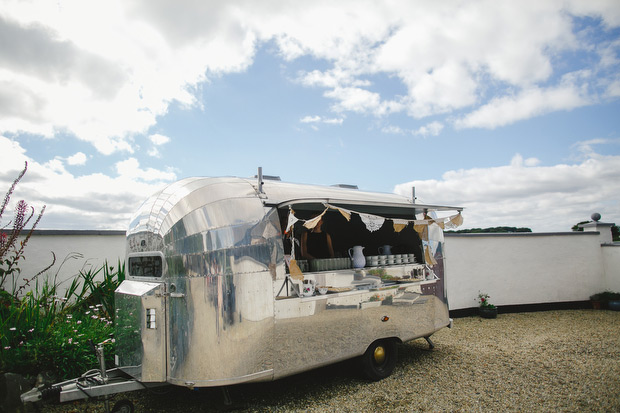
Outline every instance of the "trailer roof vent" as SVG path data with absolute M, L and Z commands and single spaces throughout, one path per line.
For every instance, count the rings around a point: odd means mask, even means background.
M 350 189 L 359 189 L 357 185 L 347 184 L 335 184 L 330 186 L 334 187 Z
M 281 177 L 279 176 L 262 175 L 262 179 L 264 180 L 281 181 Z M 258 178 L 258 175 L 254 175 L 254 178 Z

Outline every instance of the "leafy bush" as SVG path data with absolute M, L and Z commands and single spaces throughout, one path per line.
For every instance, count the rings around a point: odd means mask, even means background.
M 0 371 L 9 371 L 26 375 L 34 375 L 42 371 L 52 371 L 61 379 L 73 378 L 99 365 L 89 343 L 105 343 L 107 357 L 106 364 L 111 365 L 114 352 L 113 327 L 114 303 L 114 290 L 124 278 L 124 264 L 118 263 L 116 271 L 106 263 L 97 270 L 82 271 L 74 278 L 64 294 L 60 295 L 56 275 L 40 283 L 39 277 L 55 264 L 55 255 L 51 265 L 36 274 L 29 274 L 22 278 L 19 262 L 23 258 L 26 245 L 43 214 L 44 206 L 29 231 L 24 229 L 35 215 L 35 210 L 22 200 L 17 203 L 14 218 L 0 228 Z M 7 207 L 14 189 L 27 170 L 27 164 L 7 192 L 0 207 L 0 221 Z M 22 295 L 27 286 L 33 290 Z M 98 281 L 94 279 L 101 274 L 104 280 Z
M 46 206 L 44 206 L 30 229 L 22 240 L 18 242 L 19 237 L 34 216 L 35 212 L 34 207 L 29 207 L 24 200 L 20 200 L 17 205 L 15 211 L 14 218 L 6 224 L 0 227 L 0 290 L 6 291 L 5 283 L 11 278 L 11 295 L 16 297 L 33 279 L 26 279 L 24 284 L 19 287 L 17 285 L 21 271 L 18 266 L 19 260 L 23 258 L 24 250 L 33 232 L 43 215 Z M 13 183 L 7 192 L 0 207 L 0 222 L 15 188 L 27 171 L 27 163 L 25 163 L 25 167 Z M 1 296 L 4 299 L 8 298 L 5 293 Z M 50 268 L 54 263 L 35 276 Z M 12 227 L 9 231 L 7 229 L 12 223 Z
M 105 343 L 106 365 L 112 365 L 114 350 L 113 329 L 113 294 L 116 287 L 124 278 L 124 266 L 118 265 L 116 272 L 106 263 L 96 271 L 80 272 L 62 297 L 58 295 L 58 285 L 48 280 L 23 297 L 6 302 L 0 308 L 0 369 L 26 375 L 33 375 L 43 371 L 54 371 L 61 380 L 78 376 L 87 370 L 98 367 L 97 359 L 88 342 Z M 105 279 L 101 282 L 95 282 L 94 277 L 102 271 Z
M 591 296 L 590 295 L 590 300 L 595 301 L 605 302 L 617 300 L 620 300 L 620 293 L 618 292 L 605 291 L 603 292 L 597 293 Z

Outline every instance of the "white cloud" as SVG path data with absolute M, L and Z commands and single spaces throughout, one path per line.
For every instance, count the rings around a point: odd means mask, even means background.
M 338 125 L 342 125 L 344 121 L 344 119 L 342 118 L 326 118 L 328 119 L 323 119 L 323 123 L 327 124 Z
M 66 160 L 69 165 L 85 165 L 87 160 L 87 156 L 83 153 L 82 152 L 78 152 L 73 155 L 67 158 Z
M 153 134 L 149 136 L 149 139 L 154 146 L 147 151 L 147 154 L 152 157 L 161 158 L 161 154 L 158 147 L 168 143 L 172 140 L 167 136 L 159 134 Z
M 18 143 L 0 135 L 0 151 L 3 167 L 0 173 L 0 188 L 8 188 L 24 166 L 24 162 L 28 161 L 28 171 L 17 187 L 11 199 L 13 205 L 18 199 L 24 199 L 38 211 L 43 205 L 47 205 L 45 214 L 38 228 L 73 229 L 126 229 L 131 216 L 145 199 L 171 180 L 176 179 L 175 175 L 169 171 L 158 171 L 151 168 L 141 169 L 138 164 L 129 160 L 118 164 L 119 175 L 114 177 L 98 173 L 78 176 L 67 172 L 61 159 L 53 159 L 42 164 L 27 156 L 25 151 Z
M 405 129 L 404 131 L 401 127 L 394 125 L 389 125 L 384 127 L 380 130 L 384 133 L 389 134 L 394 134 L 401 135 L 405 134 Z
M 166 171 L 161 171 L 151 168 L 141 169 L 138 160 L 135 158 L 130 158 L 126 160 L 116 163 L 115 167 L 118 174 L 123 177 L 131 180 L 152 181 L 172 181 L 176 179 L 176 174 L 170 170 Z
M 416 194 L 420 203 L 431 199 L 433 204 L 442 204 L 466 207 L 464 214 L 465 219 L 464 228 L 502 226 L 529 227 L 535 231 L 569 231 L 573 224 L 589 219 L 592 212 L 602 213 L 603 221 L 620 223 L 620 156 L 605 156 L 590 152 L 584 154 L 585 158 L 580 163 L 539 166 L 539 161 L 534 158 L 523 159 L 521 155 L 515 155 L 509 165 L 490 168 L 477 168 L 448 171 L 438 180 L 418 180 L 397 185 L 394 191 L 410 197 L 412 185 L 416 187 Z
M 414 130 L 404 129 L 400 127 L 395 125 L 391 125 L 385 126 L 381 129 L 382 132 L 388 134 L 395 134 L 402 135 L 409 134 L 415 136 L 427 137 L 430 136 L 437 136 L 440 134 L 444 127 L 443 123 L 437 121 L 433 121 Z
M 438 136 L 441 132 L 444 127 L 440 122 L 435 121 L 421 127 L 415 131 L 412 131 L 413 135 L 419 135 L 424 137 L 431 136 Z
M 314 124 L 321 123 L 335 125 L 342 125 L 344 121 L 344 118 L 324 118 L 320 116 L 316 115 L 314 116 L 306 116 L 300 119 L 301 124 L 302 123 L 307 123 Z
M 100 153 L 133 152 L 133 135 L 146 133 L 175 101 L 183 107 L 201 107 L 196 87 L 216 76 L 244 71 L 252 64 L 258 47 L 270 43 L 286 61 L 306 56 L 311 63 L 301 70 L 296 80 L 304 86 L 325 88 L 324 96 L 334 101 L 331 109 L 339 113 L 351 112 L 384 116 L 399 112 L 418 118 L 464 110 L 471 112 L 458 120 L 455 126 L 492 128 L 558 110 L 567 110 L 596 102 L 601 97 L 612 99 L 620 96 L 617 75 L 619 42 L 607 41 L 597 45 L 599 36 L 575 32 L 574 17 L 589 17 L 593 25 L 601 18 L 600 31 L 617 28 L 620 24 L 617 0 L 591 2 L 555 0 L 540 2 L 448 1 L 436 2 L 399 0 L 389 3 L 361 0 L 297 2 L 192 2 L 181 4 L 140 0 L 129 2 L 115 0 L 99 3 L 70 0 L 58 2 L 6 0 L 0 18 L 0 37 L 12 39 L 0 51 L 0 133 L 29 133 L 52 137 L 61 130 L 93 144 Z M 402 97 L 385 96 L 376 87 L 374 76 L 392 78 L 406 89 Z M 580 76 L 567 83 L 568 70 L 591 73 L 596 79 Z M 566 52 L 575 57 L 568 66 L 562 57 Z
M 170 138 L 164 135 L 158 134 L 153 134 L 149 136 L 149 140 L 155 145 L 160 146 L 170 142 Z
M 388 101 L 382 100 L 379 93 L 356 87 L 347 87 L 345 88 L 336 88 L 325 93 L 325 96 L 333 99 L 337 101 L 332 107 L 336 112 L 344 112 L 348 111 L 360 113 L 371 113 L 379 116 L 400 111 L 404 107 L 401 103 L 394 101 Z
M 457 128 L 470 128 L 475 127 L 491 129 L 551 112 L 561 110 L 570 110 L 588 104 L 588 98 L 583 95 L 581 91 L 572 86 L 563 86 L 554 88 L 546 89 L 535 88 L 524 90 L 516 96 L 505 96 L 496 98 L 454 123 Z
M 321 117 L 317 115 L 318 116 L 306 116 L 300 119 L 300 122 L 303 123 L 316 123 L 321 121 Z

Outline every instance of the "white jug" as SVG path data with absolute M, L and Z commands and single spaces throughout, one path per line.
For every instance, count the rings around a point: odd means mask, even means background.
M 366 262 L 363 252 L 364 247 L 362 246 L 354 246 L 348 250 L 349 256 L 350 256 L 352 260 L 352 264 L 353 268 L 362 268 L 365 266 Z
M 390 255 L 392 254 L 390 245 L 385 245 L 383 246 L 378 248 L 378 251 L 380 255 Z
M 315 291 L 315 284 L 314 280 L 306 279 L 304 279 L 302 284 L 302 288 L 301 295 L 305 297 L 308 297 L 314 295 Z

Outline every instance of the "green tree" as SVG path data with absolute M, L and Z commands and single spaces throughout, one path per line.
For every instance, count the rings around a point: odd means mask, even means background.
M 612 239 L 615 243 L 620 241 L 620 229 L 617 225 L 613 225 L 611 228 L 612 235 Z M 583 231 L 583 228 L 580 227 L 580 225 L 589 223 L 594 221 L 582 221 L 572 226 L 572 231 Z

